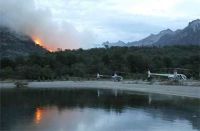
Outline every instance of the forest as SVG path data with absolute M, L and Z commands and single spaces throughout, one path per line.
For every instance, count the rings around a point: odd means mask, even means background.
M 43 54 L 31 54 L 25 57 L 9 58 L 1 58 L 0 63 L 0 79 L 3 80 L 11 79 L 12 80 L 20 79 L 35 80 L 68 80 L 72 78 L 92 79 L 96 77 L 97 72 L 101 74 L 108 75 L 112 76 L 114 72 L 122 76 L 126 79 L 147 79 L 147 70 L 151 70 L 151 72 L 168 73 L 173 73 L 172 68 L 181 68 L 184 70 L 178 70 L 178 73 L 183 73 L 189 78 L 200 79 L 200 46 L 183 46 L 173 45 L 175 46 L 155 47 L 115 47 L 95 48 L 84 50 L 86 49 L 66 50 L 59 50 L 55 52 L 50 52 Z

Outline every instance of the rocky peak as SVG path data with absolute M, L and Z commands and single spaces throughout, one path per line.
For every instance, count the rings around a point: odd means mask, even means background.
M 188 28 L 193 29 L 191 30 L 196 31 L 200 30 L 200 19 L 197 19 L 189 23 Z
M 161 30 L 160 34 L 169 34 L 174 32 L 170 29 L 167 29 L 162 31 Z
M 126 44 L 122 41 L 120 39 L 117 43 L 116 41 L 116 44 Z

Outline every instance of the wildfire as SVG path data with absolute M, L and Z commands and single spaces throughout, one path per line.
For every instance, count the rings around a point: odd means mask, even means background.
M 43 46 L 43 43 L 41 39 L 37 37 L 33 36 L 32 37 L 33 41 L 37 44 L 41 46 Z
M 40 40 L 38 39 L 39 40 L 35 40 L 35 43 L 41 46 L 42 46 L 42 44 Z
M 52 52 L 53 51 L 50 47 L 46 47 L 43 41 L 43 40 L 38 37 L 34 36 L 32 36 L 32 39 L 36 44 L 41 46 L 45 48 L 49 51 Z

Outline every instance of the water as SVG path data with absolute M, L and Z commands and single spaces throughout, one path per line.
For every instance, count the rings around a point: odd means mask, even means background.
M 107 90 L 65 89 L 1 89 L 0 118 L 0 130 L 11 131 L 194 131 L 200 130 L 200 99 L 195 99 L 183 97 L 168 96 L 164 95 L 131 92 L 127 92 Z

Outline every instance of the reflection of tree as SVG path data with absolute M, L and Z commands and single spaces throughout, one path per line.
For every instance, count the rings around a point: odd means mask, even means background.
M 0 110 L 0 129 L 1 131 L 5 131 L 9 130 L 16 125 L 17 125 L 18 122 L 23 123 L 27 123 L 31 122 L 33 117 L 34 117 L 34 112 L 35 110 L 30 106 L 20 105 L 16 106 L 18 105 L 14 106 L 9 106 L 3 107 L 5 106 L 0 106 L 1 107 Z M 1 97 L 1 103 L 3 98 L 4 99 L 5 98 Z
M 162 95 L 157 95 L 155 98 L 155 96 L 152 98 L 153 100 L 152 104 L 151 109 L 145 110 L 150 114 L 154 114 L 156 118 L 157 117 L 163 117 L 161 118 L 166 119 L 169 121 L 173 121 L 178 119 L 183 120 L 187 120 L 192 124 L 194 128 L 199 129 L 200 129 L 200 100 L 196 99 L 196 100 L 191 98 L 171 97 L 164 97 L 163 99 Z M 158 100 L 161 99 L 163 100 Z M 157 100 L 154 100 L 155 99 Z
M 182 119 L 187 120 L 191 122 L 194 128 L 200 129 L 199 121 L 200 111 L 200 100 L 189 99 L 177 97 L 165 97 L 162 95 L 150 95 L 138 93 L 128 94 L 124 92 L 116 92 L 111 91 L 107 90 L 100 90 L 100 95 L 98 95 L 97 90 L 89 90 L 83 89 L 81 90 L 75 89 L 16 89 L 18 90 L 13 89 L 1 89 L 0 96 L 1 96 L 1 100 L 0 104 L 1 108 L 1 123 L 0 129 L 4 129 L 9 127 L 18 121 L 23 122 L 23 116 L 27 116 L 31 118 L 30 120 L 33 120 L 36 110 L 37 112 L 37 107 L 56 106 L 61 111 L 66 108 L 87 108 L 85 107 L 94 108 L 101 108 L 107 111 L 115 111 L 116 113 L 120 113 L 124 111 L 127 107 L 143 109 L 146 112 L 153 115 L 153 117 L 162 117 L 162 119 L 166 119 L 172 121 L 178 119 Z M 149 102 L 149 98 L 151 98 L 151 102 Z M 195 118 L 191 116 L 198 116 Z

